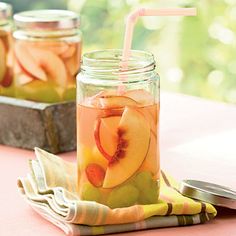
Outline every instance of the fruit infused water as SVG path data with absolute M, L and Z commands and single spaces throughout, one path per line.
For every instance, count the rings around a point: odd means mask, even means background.
M 82 70 L 77 79 L 77 86 L 78 92 L 77 99 L 77 138 L 78 160 L 78 186 L 81 199 L 86 200 L 92 200 L 106 205 L 112 208 L 127 207 L 136 204 L 151 204 L 158 202 L 159 188 L 159 174 L 160 170 L 159 159 L 159 137 L 158 133 L 159 117 L 159 77 L 155 71 L 155 62 L 151 53 L 139 51 L 132 51 L 132 55 L 125 71 L 120 71 L 120 62 L 122 54 L 122 50 L 107 50 L 93 52 L 84 55 Z M 126 88 L 121 94 L 118 89 L 121 85 L 120 76 L 127 78 L 121 83 Z
M 0 95 L 7 96 L 14 96 L 13 74 L 12 69 L 13 63 L 12 50 L 11 29 L 10 19 L 11 15 L 11 8 L 10 4 L 0 3 Z
M 17 28 L 13 35 L 14 39 L 14 51 L 15 59 L 14 70 L 15 92 L 17 98 L 26 99 L 43 102 L 56 102 L 68 100 L 74 100 L 76 95 L 76 82 L 75 77 L 80 68 L 81 48 L 81 34 L 79 30 L 79 16 L 73 12 L 61 10 L 40 10 L 24 12 L 14 15 L 14 18 Z

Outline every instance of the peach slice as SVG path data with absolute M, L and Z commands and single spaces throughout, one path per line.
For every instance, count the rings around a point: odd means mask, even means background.
M 33 78 L 26 74 L 22 74 L 18 76 L 17 77 L 17 81 L 19 85 L 24 85 L 29 83 L 33 81 Z
M 145 171 L 149 171 L 155 176 L 157 176 L 158 172 L 160 168 L 159 162 L 159 158 L 158 153 L 159 153 L 158 149 L 159 149 L 157 142 L 157 138 L 156 135 L 151 132 L 151 136 L 149 149 L 145 159 L 140 168 L 140 171 L 144 170 Z
M 154 98 L 150 93 L 145 90 L 141 89 L 136 89 L 138 90 L 131 90 L 124 93 L 123 95 L 128 97 L 134 100 L 138 103 L 142 104 L 143 106 L 152 105 L 155 103 L 155 99 Z
M 42 68 L 43 68 L 50 78 L 56 82 L 60 87 L 65 87 L 67 83 L 67 74 L 65 66 L 63 62 L 57 55 L 50 51 L 40 49 L 32 48 L 30 51 L 30 52 L 37 64 L 38 65 Z
M 24 43 L 19 42 L 15 42 L 15 45 L 14 50 L 17 60 L 19 63 L 27 72 L 40 80 L 45 81 L 47 81 L 47 76 L 43 69 L 40 66 L 35 59 L 30 53 L 28 49 L 24 44 Z M 46 58 L 46 55 L 45 56 Z
M 30 50 L 33 47 L 39 49 L 52 51 L 54 53 L 58 55 L 60 55 L 64 53 L 69 49 L 69 45 L 67 43 L 58 41 L 45 41 L 41 42 L 33 42 L 29 44 L 28 45 Z
M 2 81 L 5 75 L 7 67 L 6 69 L 6 50 L 4 44 L 0 38 L 0 82 Z
M 98 149 L 105 158 L 109 161 L 113 158 L 110 158 L 114 155 L 116 150 L 117 146 L 118 137 L 117 130 L 121 117 L 122 116 L 110 116 L 110 117 L 98 119 L 95 125 L 95 129 L 94 134 L 96 144 Z
M 11 86 L 11 85 L 13 81 L 13 72 L 11 68 L 9 67 L 7 67 L 6 72 L 1 82 L 1 85 L 6 88 Z
M 65 66 L 70 74 L 70 75 L 75 76 L 78 72 L 80 67 L 80 63 L 79 59 L 75 58 L 76 57 L 72 57 L 68 58 L 64 61 L 65 65 Z
M 130 107 L 126 107 L 119 123 L 117 132 L 118 136 L 118 144 L 114 155 L 112 156 L 107 168 L 103 184 L 103 188 L 112 188 L 124 182 L 128 179 L 139 169 L 145 158 L 147 154 L 149 148 L 150 140 L 150 127 L 143 114 L 138 111 L 134 108 Z
M 62 58 L 70 58 L 75 54 L 76 50 L 76 49 L 75 45 L 68 45 L 68 48 L 66 50 L 59 54 Z
M 98 98 L 99 100 L 99 104 L 100 108 L 112 109 L 115 108 L 122 108 L 126 106 L 136 106 L 138 105 L 136 101 L 130 98 L 123 96 L 118 96 L 109 95 L 105 96 L 102 96 Z

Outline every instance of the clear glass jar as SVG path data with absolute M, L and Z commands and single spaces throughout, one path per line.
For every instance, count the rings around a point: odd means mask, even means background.
M 14 96 L 13 74 L 12 71 L 13 62 L 12 51 L 12 44 L 11 31 L 12 29 L 10 21 L 12 14 L 12 10 L 11 5 L 4 3 L 0 2 L 0 95 L 9 96 Z
M 77 77 L 77 148 L 78 170 L 78 186 L 81 199 L 86 200 L 92 200 L 106 205 L 112 208 L 127 207 L 136 204 L 148 204 L 157 203 L 159 192 L 160 165 L 159 158 L 159 137 L 158 133 L 159 121 L 159 77 L 155 70 L 155 62 L 152 54 L 144 51 L 132 51 L 129 59 L 126 63 L 126 67 L 121 67 L 122 50 L 104 50 L 84 54 L 81 70 Z
M 22 12 L 14 15 L 14 19 L 17 30 L 13 33 L 15 62 L 14 65 L 14 71 L 15 93 L 17 98 L 26 99 L 42 102 L 57 102 L 69 100 L 75 100 L 76 94 L 76 81 L 75 77 L 80 68 L 81 50 L 81 33 L 79 29 L 80 21 L 79 16 L 74 12 L 63 10 L 39 10 L 33 11 Z

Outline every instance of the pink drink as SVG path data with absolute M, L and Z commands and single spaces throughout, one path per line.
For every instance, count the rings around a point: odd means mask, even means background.
M 127 207 L 136 204 L 150 204 L 158 202 L 159 188 L 159 174 L 160 170 L 159 159 L 159 137 L 158 133 L 159 119 L 159 101 L 154 93 L 148 91 L 140 88 L 136 89 L 131 88 L 122 94 L 117 94 L 116 90 L 102 90 L 94 95 L 84 97 L 80 100 L 81 95 L 78 97 L 77 116 L 78 179 L 80 197 L 84 200 L 92 200 L 106 205 L 112 208 Z M 78 89 L 84 89 L 82 74 L 78 75 Z M 145 83 L 158 83 L 160 82 L 152 77 L 147 81 L 143 81 L 143 87 Z M 78 90 L 79 94 L 83 94 L 83 91 Z

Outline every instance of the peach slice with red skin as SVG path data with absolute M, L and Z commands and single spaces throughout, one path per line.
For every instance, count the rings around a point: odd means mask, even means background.
M 11 86 L 11 85 L 13 81 L 13 72 L 11 68 L 9 67 L 8 66 L 4 77 L 2 81 L 0 82 L 2 86 L 6 88 Z
M 43 69 L 40 66 L 31 54 L 28 49 L 25 45 L 24 43 L 17 41 L 19 42 L 15 42 L 14 51 L 16 57 L 18 62 L 27 72 L 40 80 L 45 81 L 47 81 L 47 76 Z
M 3 42 L 0 38 L 0 82 L 2 81 L 5 75 L 6 71 L 7 67 L 6 69 L 6 50 Z
M 149 148 L 150 138 L 150 127 L 142 113 L 141 113 L 132 107 L 125 107 L 124 111 L 121 118 L 117 129 L 117 133 L 118 137 L 116 149 L 114 155 L 109 155 L 105 152 L 100 149 L 102 153 L 109 161 L 104 180 L 103 187 L 106 188 L 112 188 L 124 182 L 132 176 L 139 168 L 143 162 L 147 154 Z M 98 139 L 96 143 L 102 143 Z
M 150 93 L 143 89 L 138 89 L 136 90 L 130 90 L 124 93 L 123 96 L 126 96 L 132 99 L 143 106 L 153 105 L 155 103 L 155 99 L 154 98 Z
M 106 95 L 98 98 L 99 100 L 99 106 L 100 108 L 111 109 L 118 108 L 122 108 L 126 106 L 136 106 L 138 105 L 136 101 L 130 98 L 123 96 L 116 96 L 110 95 Z
M 33 48 L 33 47 L 29 49 L 24 42 L 19 42 L 19 41 L 15 43 L 15 54 L 17 59 L 19 63 L 28 73 L 32 75 L 38 79 L 43 81 L 47 81 L 48 77 L 56 82 L 59 86 L 64 87 L 66 86 L 67 80 L 67 75 L 64 63 L 63 62 L 57 55 L 52 52 L 51 51 L 37 48 Z
M 98 119 L 95 124 L 94 138 L 95 138 L 96 145 L 101 154 L 109 161 L 113 160 L 110 158 L 114 155 L 116 150 L 117 146 L 118 137 L 117 130 L 121 117 L 122 116 L 108 116 L 110 117 L 102 118 Z
M 65 66 L 63 62 L 57 55 L 50 51 L 40 49 L 32 48 L 30 51 L 31 54 L 39 66 L 45 70 L 49 77 L 53 80 L 61 87 L 65 87 L 67 83 L 67 74 Z

